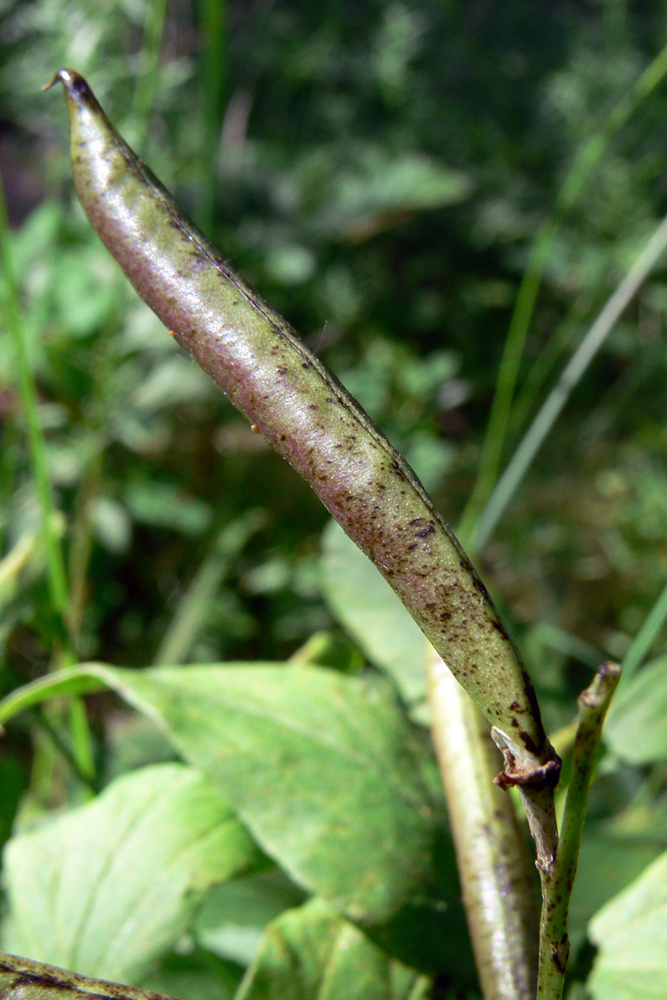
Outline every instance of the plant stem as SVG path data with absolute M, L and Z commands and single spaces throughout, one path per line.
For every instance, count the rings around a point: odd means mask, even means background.
M 90 791 L 94 793 L 98 791 L 94 777 L 88 769 L 81 769 L 78 757 L 60 732 L 57 724 L 50 716 L 49 712 L 39 706 L 34 710 L 38 726 L 42 727 L 55 747 L 68 762 L 82 783 L 87 786 Z M 83 705 L 81 699 L 77 698 L 72 700 L 72 704 Z
M 569 940 L 567 926 L 569 906 L 574 884 L 591 780 L 596 765 L 604 720 L 613 694 L 620 680 L 621 672 L 619 665 L 608 661 L 599 668 L 589 686 L 578 698 L 579 720 L 563 821 L 563 827 L 555 863 L 551 870 L 542 873 L 543 902 L 540 933 L 537 1000 L 561 1000 L 569 951 Z
M 69 575 L 70 581 L 68 610 L 67 614 L 68 628 L 73 647 L 77 650 L 85 607 L 89 564 L 92 547 L 92 538 L 90 518 L 91 505 L 99 490 L 103 461 L 103 439 L 100 435 L 95 438 L 93 450 L 83 474 L 76 503 L 71 529 L 71 540 L 69 558 Z
M 450 821 L 454 838 L 466 912 L 484 1000 L 532 1000 L 535 992 L 538 912 L 536 879 L 525 840 L 516 818 L 511 797 L 493 784 L 493 777 L 499 769 L 500 758 L 489 736 L 489 726 L 439 656 L 429 649 L 428 676 L 432 731 L 446 796 Z

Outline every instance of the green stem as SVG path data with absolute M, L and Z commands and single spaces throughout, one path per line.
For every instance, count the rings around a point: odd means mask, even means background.
M 84 785 L 93 793 L 97 791 L 94 774 L 81 768 L 79 759 L 77 754 L 60 732 L 57 725 L 50 717 L 49 713 L 40 706 L 36 706 L 35 713 L 37 722 L 47 734 L 53 745 L 65 759 Z M 73 699 L 72 704 L 83 705 L 81 699 Z
M 74 756 L 77 774 L 88 788 L 94 791 L 96 787 L 96 770 L 93 745 L 85 702 L 81 698 L 73 697 L 70 702 L 69 709 L 69 722 Z
M 591 780 L 596 765 L 604 721 L 611 699 L 620 679 L 621 671 L 618 664 L 607 662 L 599 668 L 592 682 L 578 699 L 579 720 L 563 821 L 563 827 L 555 864 L 551 870 L 543 873 L 543 902 L 540 935 L 537 1000 L 561 1000 L 569 951 L 569 941 L 567 925 L 569 906 L 575 879 Z
M 535 874 L 510 796 L 496 787 L 492 780 L 500 765 L 500 757 L 489 736 L 489 726 L 439 656 L 430 649 L 427 669 L 432 732 L 447 799 L 448 814 L 454 838 L 466 912 L 484 1000 L 533 1000 L 535 988 L 538 913 Z
M 527 267 L 521 282 L 509 328 L 476 481 L 459 528 L 459 535 L 465 547 L 469 547 L 475 524 L 488 501 L 497 478 L 507 435 L 513 398 L 526 339 L 547 261 L 563 220 L 576 202 L 589 176 L 606 151 L 613 136 L 624 126 L 641 103 L 662 80 L 667 72 L 667 46 L 665 46 L 637 80 L 632 88 L 618 101 L 602 127 L 580 150 L 560 190 L 552 213 L 540 229 L 530 253 Z M 484 543 L 477 542 L 478 549 Z
M 101 435 L 94 440 L 94 450 L 87 463 L 79 490 L 71 530 L 71 541 L 69 555 L 69 573 L 70 581 L 68 613 L 67 617 L 69 632 L 73 646 L 77 650 L 86 601 L 89 562 L 92 549 L 92 537 L 90 512 L 93 501 L 98 492 L 101 478 L 103 459 L 103 439 Z

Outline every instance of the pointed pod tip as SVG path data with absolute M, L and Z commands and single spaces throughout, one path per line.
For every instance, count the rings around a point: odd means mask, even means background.
M 41 89 L 44 92 L 52 88 L 56 83 L 61 82 L 65 83 L 66 79 L 69 80 L 73 72 L 65 68 L 60 68 L 54 75 L 50 82 L 44 85 Z
M 94 100 L 92 93 L 85 79 L 77 71 L 64 67 L 56 72 L 50 82 L 41 88 L 43 92 L 48 90 L 53 87 L 56 83 L 62 83 L 68 97 L 73 100 Z

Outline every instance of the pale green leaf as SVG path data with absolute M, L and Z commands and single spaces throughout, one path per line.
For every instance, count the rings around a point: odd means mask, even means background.
M 321 893 L 355 919 L 386 922 L 413 892 L 423 893 L 422 881 L 430 869 L 433 840 L 437 822 L 429 790 L 422 779 L 415 738 L 385 684 L 348 677 L 324 668 L 245 665 L 154 669 L 141 672 L 106 669 L 114 688 L 136 707 L 163 724 L 179 751 L 211 777 L 266 851 L 303 887 Z
M 421 154 L 410 153 L 388 156 L 378 148 L 369 148 L 361 152 L 349 169 L 339 171 L 333 179 L 330 204 L 323 214 L 323 220 L 354 220 L 378 213 L 426 210 L 461 202 L 470 195 L 472 186 L 468 177 L 461 172 L 450 169 Z
M 108 683 L 94 670 L 75 668 L 71 668 L 45 675 L 37 680 L 13 691 L 0 702 L 0 726 L 17 714 L 46 700 L 61 695 L 83 695 L 93 693 L 103 689 Z
M 193 931 L 196 941 L 205 949 L 225 959 L 233 960 L 247 968 L 254 957 L 266 925 L 276 918 L 284 911 L 300 905 L 305 899 L 305 894 L 291 883 L 280 869 L 274 867 L 267 870 L 253 872 L 245 877 L 229 881 L 219 886 L 208 895 L 197 916 Z
M 667 726 L 665 722 L 667 715 L 667 656 L 661 656 L 640 670 L 630 681 L 625 689 L 620 691 L 617 700 L 612 702 L 605 728 L 605 737 L 610 747 L 619 758 L 631 764 L 642 764 L 667 759 Z
M 612 822 L 597 822 L 585 827 L 569 914 L 569 931 L 572 949 L 576 950 L 585 938 L 588 924 L 593 915 L 609 900 L 636 878 L 660 853 L 662 837 L 624 835 L 616 831 Z
M 393 963 L 386 954 L 321 899 L 316 898 L 300 908 L 286 912 L 270 925 L 262 942 L 259 952 L 238 993 L 237 1000 L 366 1000 L 399 1000 L 392 989 L 391 970 Z M 418 978 L 413 972 L 409 978 L 413 982 Z M 412 985 L 404 981 L 404 986 Z
M 211 395 L 211 383 L 199 368 L 189 364 L 181 354 L 174 357 L 168 357 L 155 365 L 149 374 L 136 386 L 133 396 L 135 404 L 142 410 L 151 411 L 164 407 L 174 407 L 189 404 Z
M 372 563 L 345 534 L 336 522 L 332 520 L 323 534 L 322 574 L 324 595 L 333 613 L 354 639 L 371 662 L 389 675 L 408 704 L 422 701 L 425 696 L 425 668 L 427 644 L 423 634 L 400 600 Z
M 346 915 L 372 929 L 374 936 L 408 963 L 428 966 L 469 956 L 452 861 L 451 842 L 443 834 L 439 803 L 435 798 L 427 745 L 404 717 L 390 688 L 378 678 L 360 679 L 317 667 L 264 665 L 167 667 L 136 671 L 94 665 L 61 673 L 17 693 L 0 706 L 0 719 L 47 696 L 48 691 L 76 690 L 100 680 L 161 726 L 180 753 L 212 779 L 258 843 L 303 889 L 319 893 Z
M 147 976 L 142 979 L 141 985 L 143 989 L 148 989 L 187 1000 L 234 1000 L 245 969 L 231 962 L 218 961 L 211 955 L 198 949 L 191 950 L 179 947 L 163 956 L 157 967 L 152 967 Z
M 594 1000 L 663 1000 L 667 993 L 667 851 L 650 865 L 636 881 L 603 907 L 590 923 L 589 934 L 599 951 L 588 985 Z
M 256 849 L 214 786 L 193 768 L 179 764 L 162 764 L 136 771 L 113 782 L 96 800 L 42 823 L 36 830 L 10 838 L 4 850 L 4 875 L 10 913 L 3 929 L 3 947 L 12 953 L 22 954 L 88 975 L 123 981 L 137 981 L 149 965 L 190 925 L 195 909 L 209 888 L 236 873 L 256 858 Z
M 211 509 L 204 501 L 188 495 L 182 488 L 175 484 L 145 481 L 128 486 L 125 494 L 124 501 L 135 519 L 141 523 L 160 528 L 166 528 L 177 531 L 188 536 L 200 535 L 209 525 L 211 520 Z

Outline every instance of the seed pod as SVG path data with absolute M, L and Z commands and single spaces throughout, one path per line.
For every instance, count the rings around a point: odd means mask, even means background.
M 170 997 L 150 991 L 91 978 L 28 959 L 0 952 L 0 999 L 5 1000 L 175 1000 Z
M 307 348 L 286 322 L 245 285 L 202 234 L 183 216 L 176 203 L 110 124 L 85 80 L 73 70 L 60 69 L 48 86 L 61 82 L 66 90 L 71 126 L 71 160 L 78 195 L 91 223 L 141 296 L 184 347 L 276 451 L 306 478 L 331 514 L 384 575 L 442 658 L 479 706 L 514 761 L 514 780 L 540 781 L 540 767 L 554 758 L 546 739 L 534 693 L 516 651 L 479 577 L 412 470 L 328 369 Z

